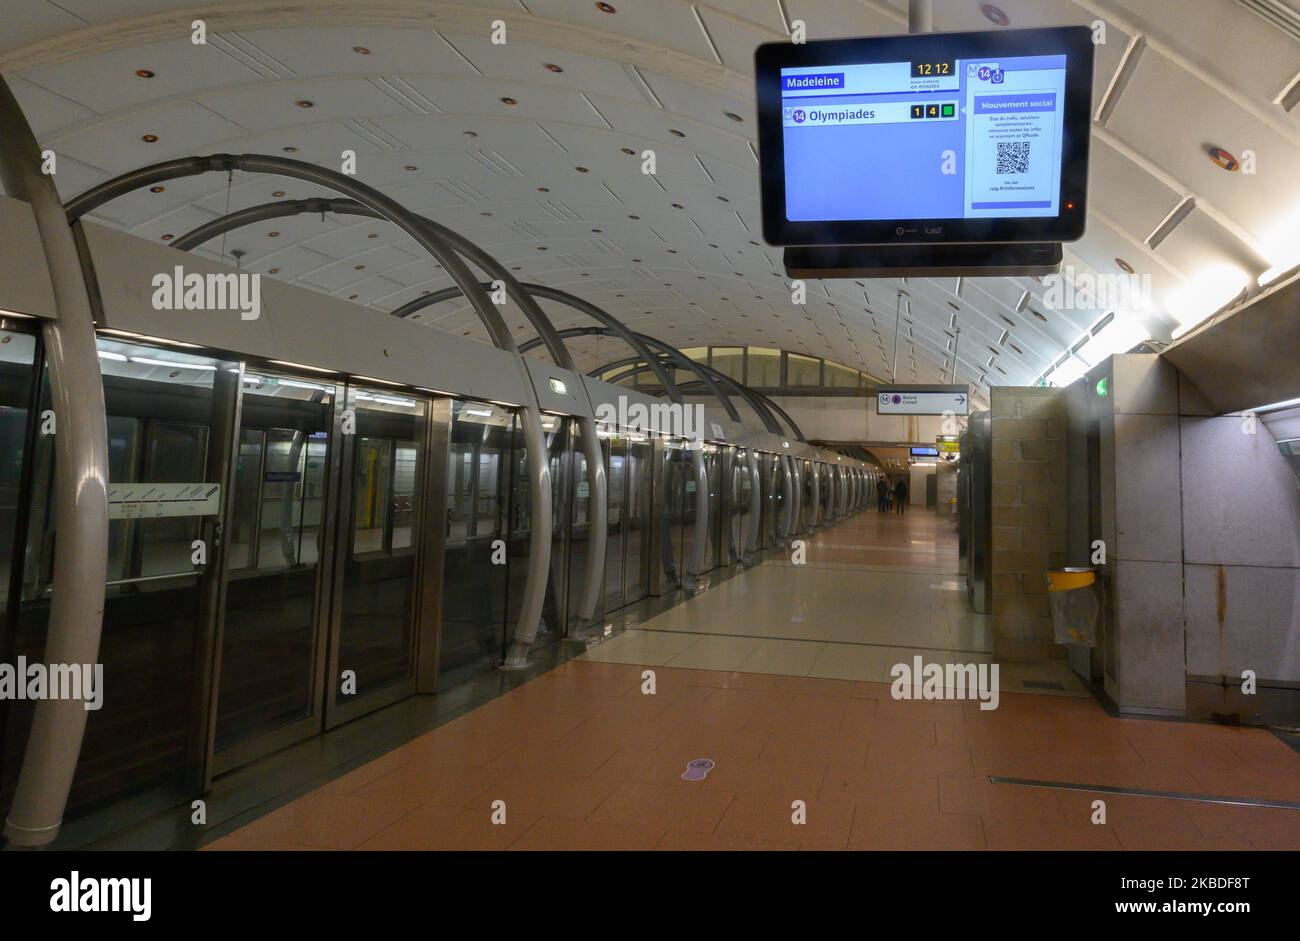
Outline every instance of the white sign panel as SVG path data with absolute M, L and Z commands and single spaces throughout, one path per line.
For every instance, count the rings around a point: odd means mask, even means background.
M 214 515 L 220 510 L 220 485 L 215 483 L 110 483 L 107 488 L 108 500 L 108 515 L 110 519 L 151 518 Z
M 962 416 L 968 415 L 969 403 L 969 394 L 964 391 L 950 391 L 915 389 L 902 387 L 881 388 L 877 397 L 878 415 L 943 415 L 949 413 Z

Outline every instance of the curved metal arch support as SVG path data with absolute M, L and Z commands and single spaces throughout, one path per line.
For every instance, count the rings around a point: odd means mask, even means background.
M 76 241 L 51 176 L 41 173 L 41 146 L 5 80 L 0 75 L 0 182 L 6 195 L 31 204 L 59 317 L 41 324 L 53 408 L 59 423 L 52 495 L 58 536 L 54 550 L 53 582 L 62 588 L 51 597 L 44 656 L 49 663 L 90 664 L 99 662 L 108 550 L 108 481 L 109 463 L 103 386 L 100 378 L 90 294 Z M 85 701 L 69 698 L 49 698 L 37 702 L 12 802 L 4 826 L 4 834 L 15 846 L 44 847 L 54 841 L 60 831 L 89 716 Z
M 717 378 L 735 389 L 736 393 L 748 403 L 769 433 L 781 436 L 785 434 L 774 416 L 754 391 L 740 384 L 734 379 L 703 364 L 695 364 L 715 374 Z M 587 375 L 596 375 L 621 366 L 637 364 L 643 362 L 638 356 L 609 362 L 591 371 Z M 618 376 L 616 380 L 604 380 L 607 381 L 619 381 L 642 372 L 647 367 L 642 365 Z
M 682 399 L 680 391 L 659 362 L 638 338 L 636 334 L 599 307 L 579 297 L 546 286 L 533 283 L 524 283 L 522 287 L 534 296 L 556 301 L 588 315 L 610 329 L 650 364 L 670 399 L 677 404 L 681 404 Z M 393 316 L 406 317 L 424 308 L 455 297 L 460 293 L 453 288 L 448 288 L 415 298 L 391 312 Z
M 588 479 L 592 492 L 592 537 L 578 609 L 579 626 L 572 634 L 574 640 L 586 639 L 586 629 L 594 618 L 602 587 L 607 533 L 607 480 L 595 422 L 588 417 L 579 420 L 582 445 L 588 468 Z M 414 217 L 490 277 L 500 281 L 538 334 L 537 343 L 544 345 L 555 363 L 563 368 L 576 371 L 576 364 L 550 320 L 533 298 L 507 268 L 482 248 L 457 232 L 427 217 L 411 213 Z M 332 214 L 385 218 L 377 211 L 353 199 L 315 198 L 274 202 L 246 208 L 210 221 L 183 235 L 172 244 L 176 249 L 189 250 L 215 237 L 254 223 L 304 214 Z M 516 631 L 516 643 L 503 665 L 511 669 L 522 668 L 526 663 L 528 643 Z M 457 285 L 457 294 L 464 296 Z
M 809 532 L 813 532 L 820 526 L 821 486 L 820 462 L 814 457 L 811 463 L 812 484 L 811 505 L 809 509 Z
M 788 544 L 792 529 L 794 500 L 794 474 L 790 457 L 786 455 L 780 455 L 783 470 L 782 477 L 782 514 L 780 520 L 780 539 L 783 547 Z
M 700 364 L 665 342 L 644 333 L 635 334 L 647 345 L 659 349 L 682 368 L 695 374 L 717 401 L 721 404 L 731 420 L 740 423 L 740 417 L 731 401 L 719 388 L 710 376 L 706 367 L 701 368 Z
M 794 473 L 793 506 L 790 510 L 790 535 L 797 535 L 801 532 L 800 527 L 800 511 L 803 501 L 803 459 L 792 455 L 787 458 Z
M 514 354 L 532 400 L 520 412 L 525 443 L 530 484 L 530 520 L 529 564 L 516 632 L 516 644 L 531 645 L 540 622 L 550 570 L 552 534 L 551 481 L 540 408 L 528 371 L 503 318 L 461 257 L 424 220 L 378 190 L 350 176 L 306 162 L 272 155 L 252 154 L 218 154 L 201 157 L 179 158 L 132 171 L 99 185 L 71 200 L 65 208 L 70 222 L 121 195 L 163 181 L 207 173 L 240 171 L 285 176 L 318 185 L 345 194 L 397 225 L 440 262 L 473 307 L 496 346 Z

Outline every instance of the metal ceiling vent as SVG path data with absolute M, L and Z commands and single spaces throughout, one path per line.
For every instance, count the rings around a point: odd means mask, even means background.
M 1264 19 L 1290 36 L 1294 39 L 1300 40 L 1300 13 L 1295 10 L 1284 0 L 1237 0 L 1237 3 Z

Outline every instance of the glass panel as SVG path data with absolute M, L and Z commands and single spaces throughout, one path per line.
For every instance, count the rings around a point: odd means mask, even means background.
M 740 382 L 744 382 L 744 347 L 713 347 L 712 352 L 712 359 L 711 364 L 714 369 Z
M 574 480 L 572 495 L 569 553 L 569 576 L 568 580 L 569 614 L 571 620 L 576 620 L 585 578 L 589 535 L 590 483 L 587 472 L 587 463 L 584 450 L 575 443 L 573 454 Z M 602 610 L 598 602 L 594 616 L 601 617 Z
M 442 629 L 439 672 L 443 684 L 453 684 L 494 667 L 504 646 L 507 592 L 507 566 L 493 563 L 493 540 L 504 538 L 506 521 L 500 509 L 508 502 L 508 473 L 499 473 L 503 453 L 509 463 L 514 424 L 514 413 L 499 407 L 467 402 L 452 402 L 448 486 L 449 518 L 445 557 Z M 483 513 L 471 516 L 468 508 L 478 506 Z
M 34 336 L 9 330 L 10 322 L 0 321 L 0 601 L 7 613 L 12 568 L 21 549 L 15 547 L 16 529 L 21 511 L 23 468 L 34 456 L 28 450 L 28 423 L 32 413 L 32 397 L 37 343 Z M 0 710 L 0 716 L 9 715 L 11 723 L 0 730 L 0 807 L 8 807 L 23 755 L 26 722 L 30 721 L 30 710 L 17 703 L 7 703 Z M 32 650 L 34 638 L 20 630 L 17 638 L 8 635 L 8 618 L 0 624 L 0 650 L 39 657 L 40 649 Z M 39 530 L 42 522 L 39 516 L 32 518 L 31 525 Z
M 820 368 L 821 360 L 793 353 L 787 353 L 787 369 L 786 384 L 790 386 L 821 386 Z
M 624 586 L 624 603 L 631 603 L 645 596 L 648 590 L 648 561 L 650 528 L 648 524 L 651 508 L 652 443 L 643 435 L 634 433 L 628 437 L 628 465 L 626 507 Z
M 750 347 L 747 352 L 747 385 L 761 388 L 780 387 L 780 351 L 774 349 L 758 348 Z
M 824 383 L 827 387 L 840 388 L 851 388 L 856 389 L 859 385 L 859 372 L 829 361 L 825 365 Z
M 569 555 L 568 551 L 568 538 L 572 497 L 571 477 L 573 465 L 573 449 L 578 427 L 577 422 L 552 416 L 543 416 L 543 428 L 546 436 L 552 485 L 552 536 L 550 570 L 544 607 L 544 619 L 559 637 L 567 633 Z
M 127 519 L 122 505 L 110 507 L 110 580 L 121 582 L 113 586 L 68 585 L 62 591 L 104 592 L 104 613 L 99 658 L 110 684 L 111 708 L 90 711 L 69 802 L 71 816 L 155 786 L 181 788 L 194 769 L 194 746 L 200 727 L 195 668 L 201 657 L 199 642 L 205 629 L 200 605 L 205 575 L 191 563 L 189 542 L 199 534 L 202 521 L 196 514 Z M 208 471 L 208 430 L 235 401 L 237 366 L 201 355 L 100 339 L 98 344 L 109 434 L 110 487 L 133 483 L 205 483 Z M 35 465 L 42 475 L 34 482 L 29 591 L 20 612 L 14 653 L 32 658 L 44 655 L 53 556 L 58 535 L 52 528 L 53 436 L 44 436 L 41 446 L 51 451 Z M 8 744 L 21 748 L 30 719 L 29 703 L 13 703 Z M 181 572 L 179 578 L 141 579 Z M 112 684 L 113 676 L 130 680 Z
M 417 556 L 408 537 L 403 545 L 394 545 L 393 532 L 399 518 L 409 530 L 418 528 L 419 507 L 397 492 L 395 466 L 398 447 L 415 450 L 412 466 L 407 469 L 412 481 L 420 479 L 428 403 L 424 400 L 384 390 L 357 388 L 348 391 L 356 422 L 352 466 L 349 551 L 344 566 L 335 684 L 346 670 L 356 673 L 356 694 L 339 694 L 340 704 L 404 681 L 414 675 L 414 602 L 417 585 Z
M 320 698 L 315 683 L 317 640 L 321 619 L 318 606 L 319 565 L 335 386 L 331 383 L 245 373 L 228 551 L 230 560 L 223 629 L 215 745 L 218 752 L 316 713 Z
M 609 612 L 622 606 L 623 564 L 623 539 L 626 505 L 626 443 L 620 436 L 613 436 L 602 441 L 602 447 L 606 461 L 608 497 L 607 506 L 607 536 L 604 580 L 605 610 Z

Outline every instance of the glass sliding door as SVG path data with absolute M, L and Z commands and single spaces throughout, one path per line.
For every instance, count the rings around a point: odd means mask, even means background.
M 608 496 L 607 509 L 607 535 L 604 580 L 604 608 L 607 613 L 623 606 L 623 559 L 627 482 L 626 439 L 620 435 L 613 435 L 601 441 L 606 463 Z
M 414 692 L 421 523 L 430 404 L 429 400 L 379 387 L 349 386 L 341 431 L 344 441 L 338 524 L 339 546 L 334 576 L 326 725 L 330 727 Z
M 15 664 L 20 653 L 32 660 L 43 652 L 43 638 L 28 619 L 25 631 L 19 617 L 23 594 L 23 554 L 35 479 L 34 447 L 39 431 L 35 409 L 40 393 L 39 340 L 34 331 L 40 327 L 0 318 L 0 596 L 3 600 L 3 618 L 0 622 L 0 662 Z M 20 769 L 32 711 L 30 701 L 15 701 L 7 697 L 0 700 L 0 807 L 9 807 Z
M 50 601 L 55 591 L 104 592 L 104 614 L 99 655 L 113 708 L 90 711 L 69 802 L 72 816 L 146 790 L 163 789 L 170 795 L 190 794 L 202 779 L 206 750 L 213 627 L 223 548 L 217 524 L 228 496 L 224 476 L 229 464 L 234 410 L 238 402 L 239 365 L 195 351 L 149 346 L 102 338 L 97 341 L 105 399 L 109 454 L 109 567 L 105 585 L 54 585 L 54 434 L 37 436 L 28 532 L 28 554 L 18 613 L 15 652 L 33 659 L 43 657 Z M 30 708 L 18 724 L 25 731 L 30 722 Z
M 645 597 L 649 589 L 650 524 L 651 512 L 653 445 L 644 434 L 633 432 L 627 438 L 627 482 L 625 503 L 624 558 L 624 574 L 623 593 L 624 603 L 629 604 Z
M 498 406 L 456 400 L 451 407 L 450 443 L 447 458 L 447 516 L 438 683 L 444 688 L 493 668 L 504 654 L 508 569 L 504 551 L 514 422 L 514 412 Z
M 333 382 L 245 371 L 227 541 L 228 562 L 221 627 L 221 655 L 214 732 L 214 767 L 217 773 L 320 731 L 323 700 L 324 628 L 328 606 L 327 561 L 332 548 L 328 516 L 332 489 L 337 483 L 338 439 L 332 434 L 337 388 Z

